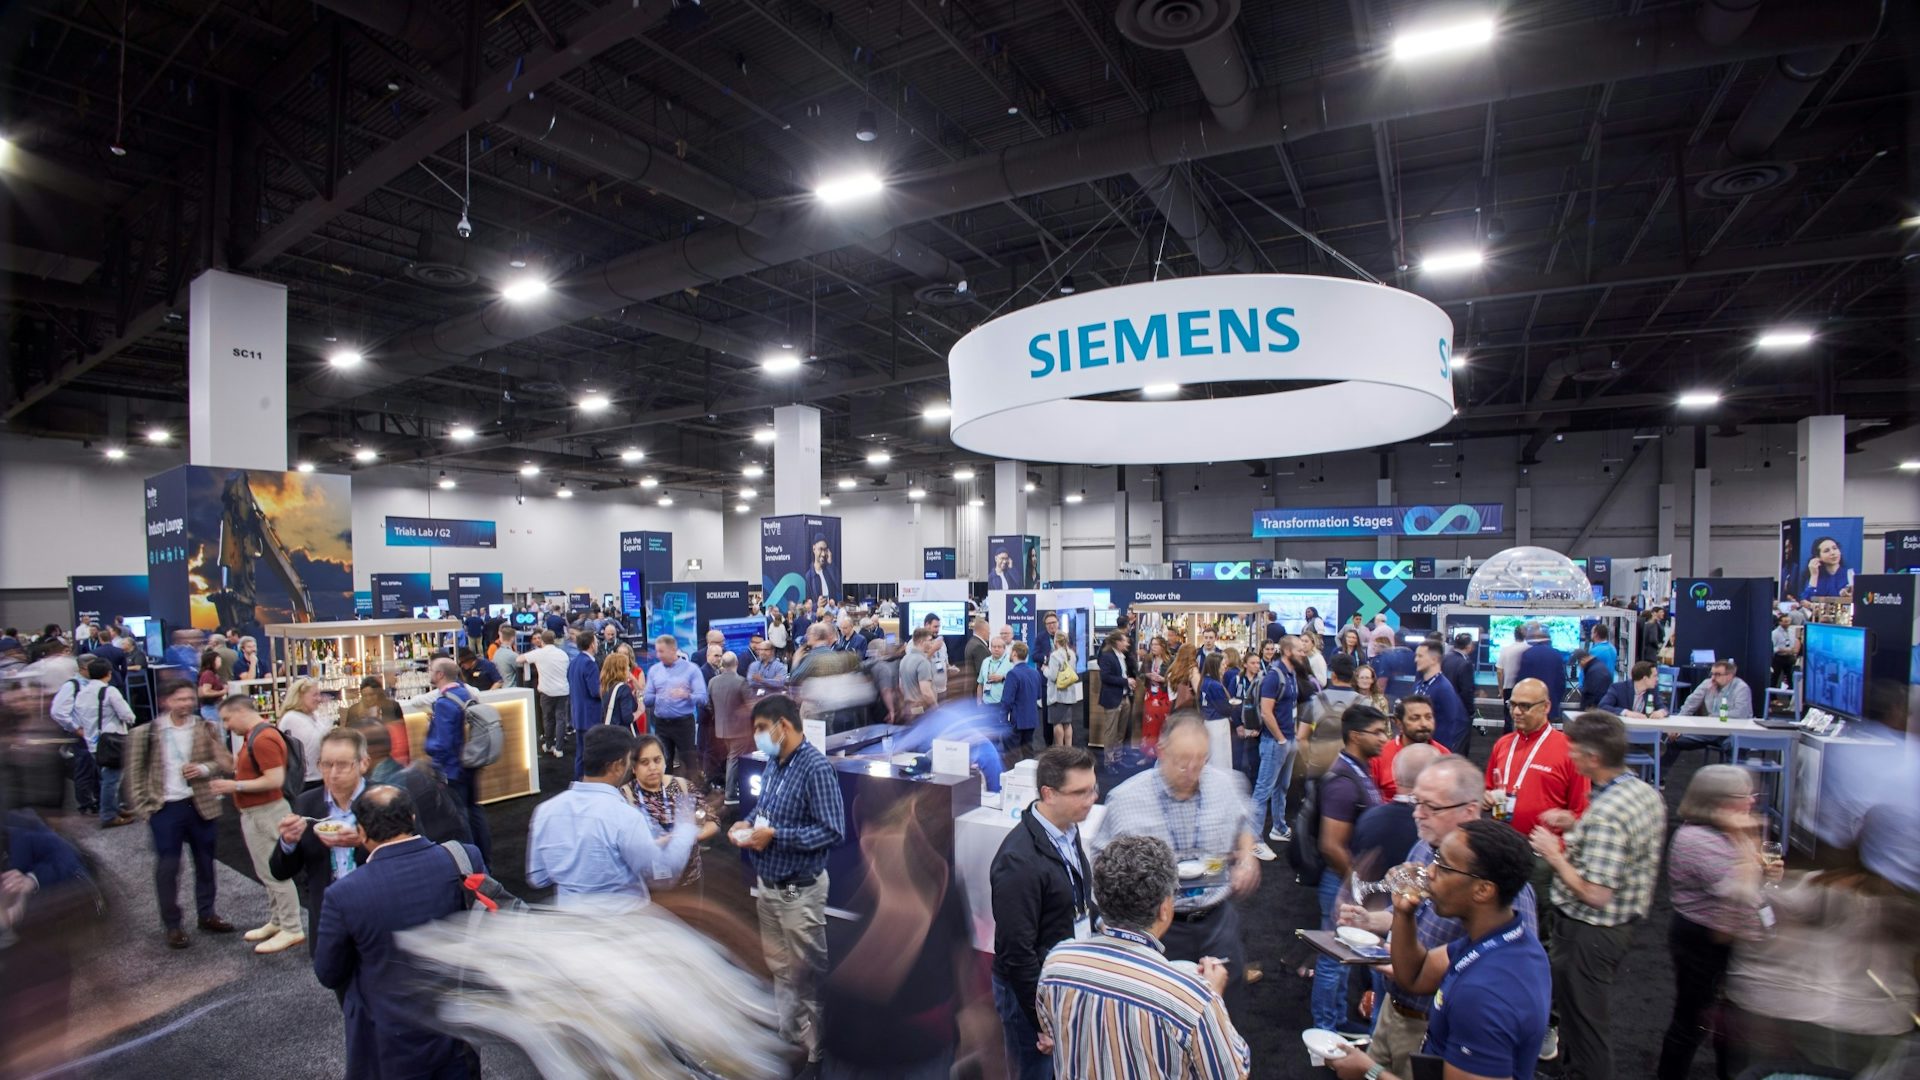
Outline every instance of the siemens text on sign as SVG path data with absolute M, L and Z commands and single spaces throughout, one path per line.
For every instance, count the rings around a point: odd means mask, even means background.
M 1290 307 L 1250 308 L 1242 309 L 1192 310 L 1168 314 L 1156 314 L 1137 321 L 1126 318 L 1090 323 L 1031 336 L 1027 351 L 1034 363 L 1029 373 L 1035 380 L 1056 372 L 1107 366 L 1169 357 L 1171 348 L 1181 357 L 1229 354 L 1237 350 L 1247 353 L 1288 353 L 1300 346 L 1300 334 L 1286 320 L 1296 314 Z

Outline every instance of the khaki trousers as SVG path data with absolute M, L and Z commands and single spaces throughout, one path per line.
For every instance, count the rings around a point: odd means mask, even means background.
M 267 893 L 271 922 L 282 929 L 295 933 L 304 933 L 298 894 L 293 881 L 278 881 L 271 875 L 269 863 L 271 854 L 278 842 L 278 822 L 291 812 L 288 803 L 282 798 L 259 806 L 239 810 L 243 837 L 254 868 Z
M 1373 1040 L 1368 1050 L 1369 1056 L 1387 1066 L 1388 1071 L 1399 1077 L 1412 1077 L 1410 1055 L 1420 1051 L 1425 1041 L 1428 1025 L 1426 1020 L 1407 1017 L 1394 1008 L 1390 998 L 1383 998 L 1376 1001 L 1376 1022 L 1373 1032 Z

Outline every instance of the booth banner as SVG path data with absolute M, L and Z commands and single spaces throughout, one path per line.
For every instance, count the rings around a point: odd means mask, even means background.
M 1888 573 L 1920 573 L 1920 530 L 1894 530 L 1885 533 L 1884 569 Z
M 674 574 L 672 533 L 659 531 L 629 531 L 620 533 L 620 568 L 637 571 L 642 581 L 669 582 Z
M 372 618 L 374 613 L 373 594 L 371 590 L 356 590 L 353 595 L 354 614 L 356 618 Z
M 763 608 L 767 610 L 806 600 L 840 596 L 841 519 L 813 514 L 761 518 L 761 553 Z
M 504 603 L 503 575 L 499 573 L 451 573 L 448 577 L 447 595 L 451 601 L 454 615 L 458 616 L 474 609 L 484 613 L 489 606 Z
M 1339 624 L 1343 626 L 1357 613 L 1364 624 L 1371 625 L 1376 615 L 1384 615 L 1389 625 L 1397 630 L 1403 627 L 1423 629 L 1438 628 L 1438 610 L 1446 605 L 1463 603 L 1466 597 L 1467 579 L 1415 579 L 1409 574 L 1384 579 L 1346 578 L 1340 593 Z
M 1853 604 L 1853 626 L 1870 629 L 1872 658 L 1869 675 L 1875 683 L 1904 683 L 1909 686 L 1920 685 L 1920 579 L 1910 574 L 1891 573 L 1879 575 L 1862 575 L 1857 578 Z
M 1034 432 L 1149 430 L 1171 437 L 1121 440 L 1101 450 L 1100 461 L 1114 465 L 1213 461 L 1217 433 L 1235 431 L 1236 454 L 1253 459 L 1354 449 L 1412 438 L 1446 424 L 1453 415 L 1450 315 L 1411 292 L 1354 280 L 1312 275 L 1254 274 L 1165 279 L 1085 292 L 1011 311 L 974 329 L 954 345 L 949 357 L 953 441 L 961 447 L 993 456 L 1024 460 L 1085 461 L 1071 440 L 1037 440 Z M 1242 394 L 1177 393 L 1144 402 L 1137 398 L 1142 389 L 1164 385 L 1195 388 L 1245 382 L 1299 384 L 1303 389 Z M 1365 427 L 1317 424 L 1312 418 L 1368 415 Z
M 1781 523 L 1781 548 L 1780 599 L 1835 598 L 1851 587 L 1855 575 L 1862 566 L 1864 523 L 1859 517 L 1789 519 Z
M 924 571 L 924 578 L 928 580 L 941 580 L 954 579 L 957 575 L 957 553 L 955 548 L 947 547 L 929 547 L 923 549 Z
M 375 615 L 380 618 L 406 618 L 412 616 L 414 608 L 430 606 L 433 601 L 430 575 L 426 573 L 370 574 L 371 590 Z
M 1001 593 L 1004 624 L 1011 628 L 1014 640 L 1028 643 L 1030 653 L 1033 648 L 1038 627 L 1037 593 L 1033 591 L 1009 591 Z
M 1024 589 L 1037 586 L 1038 537 L 1021 535 L 1003 535 L 988 537 L 989 572 L 986 580 L 990 589 Z
M 1194 561 L 1174 564 L 1174 577 L 1206 581 L 1222 581 L 1251 580 L 1257 577 L 1271 577 L 1270 573 L 1263 575 L 1256 575 L 1254 560 Z M 1181 572 L 1184 567 L 1187 573 Z
M 1774 586 L 1769 578 L 1676 578 L 1673 614 L 1673 653 L 1676 663 L 1685 666 L 1696 652 L 1709 652 L 1717 659 L 1733 659 L 1737 665 L 1737 674 L 1749 684 L 1757 709 L 1765 699 L 1765 689 L 1771 674 L 1771 630 L 1775 623 Z
M 390 547 L 461 547 L 496 548 L 496 523 L 492 521 L 386 516 L 385 521 L 386 544 Z
M 909 581 L 898 583 L 896 599 L 899 603 L 910 603 L 923 601 L 966 602 L 971 594 L 969 581 L 953 579 L 937 579 L 935 580 Z
M 145 489 L 150 607 L 170 627 L 192 626 L 205 629 L 236 626 L 257 638 L 268 624 L 350 618 L 352 614 L 352 527 L 349 477 L 329 474 L 182 466 L 146 480 Z
M 149 580 L 147 575 L 91 575 L 69 577 L 70 615 L 67 626 L 76 626 L 81 618 L 91 616 L 102 626 L 118 616 L 149 616 Z
M 1329 578 L 1345 577 L 1347 573 L 1347 560 L 1339 558 L 1330 558 L 1325 560 L 1325 575 Z
M 1413 576 L 1417 578 L 1434 578 L 1436 568 L 1434 559 L 1429 557 L 1421 557 L 1413 560 Z
M 1502 530 L 1503 504 L 1472 504 L 1261 509 L 1252 512 L 1252 537 L 1257 538 L 1312 538 L 1405 536 L 1414 537 L 1481 535 L 1498 535 Z
M 619 571 L 619 597 L 620 613 L 627 618 L 639 618 L 644 612 L 646 595 L 642 573 L 637 569 L 623 567 Z
M 742 581 L 730 582 L 701 582 L 693 586 L 695 598 L 698 632 L 703 640 L 710 624 L 715 620 L 744 618 L 750 614 L 749 583 Z M 741 656 L 742 669 L 752 660 Z

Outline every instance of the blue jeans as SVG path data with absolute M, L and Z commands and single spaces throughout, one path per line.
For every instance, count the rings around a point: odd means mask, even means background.
M 99 771 L 99 784 L 100 800 L 99 819 L 102 824 L 112 821 L 120 814 L 119 788 L 121 777 L 121 769 L 101 767 Z
M 996 975 L 991 979 L 995 1005 L 1002 1022 L 1009 1080 L 1052 1080 L 1054 1069 L 1051 1056 L 1039 1052 L 1036 1045 L 1038 1033 L 1015 998 L 1014 992 Z
M 1327 1030 L 1345 1030 L 1348 1013 L 1347 989 L 1348 967 L 1322 954 L 1317 958 L 1310 1001 L 1310 1013 L 1314 1026 Z M 1325 869 L 1317 889 L 1323 929 L 1335 926 L 1334 917 L 1343 883 L 1341 876 L 1330 869 Z
M 1270 815 L 1275 826 L 1283 831 L 1288 830 L 1286 796 L 1296 755 L 1294 740 L 1279 741 L 1264 733 L 1259 740 L 1259 769 L 1252 796 L 1256 837 L 1264 843 L 1265 833 L 1262 815 Z
M 480 851 L 483 859 L 491 865 L 492 857 L 490 832 L 484 808 L 478 802 L 478 770 L 463 770 L 463 777 L 446 781 L 446 787 L 457 803 L 465 807 L 471 841 Z

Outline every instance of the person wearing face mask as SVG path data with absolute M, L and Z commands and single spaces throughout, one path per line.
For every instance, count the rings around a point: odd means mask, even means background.
M 649 881 L 676 878 L 686 865 L 700 828 L 689 797 L 675 804 L 672 832 L 663 833 L 648 814 L 638 812 L 621 792 L 635 774 L 638 739 L 622 726 L 598 725 L 581 734 L 584 778 L 534 809 L 527 848 L 527 881 L 538 887 L 554 886 L 556 907 L 633 911 L 649 903 Z
M 782 1038 L 805 1049 L 810 1062 L 820 1061 L 823 1041 L 819 987 L 828 970 L 825 907 L 829 883 L 826 868 L 827 853 L 846 837 L 846 824 L 838 780 L 826 757 L 803 737 L 799 705 L 783 694 L 755 701 L 751 714 L 756 748 L 767 760 L 753 820 L 737 822 L 727 837 L 736 846 L 749 852 L 758 882 L 757 912 L 763 953 L 773 978 Z

